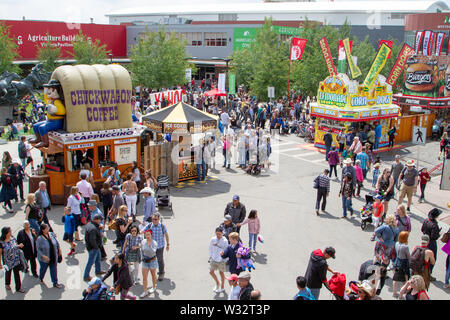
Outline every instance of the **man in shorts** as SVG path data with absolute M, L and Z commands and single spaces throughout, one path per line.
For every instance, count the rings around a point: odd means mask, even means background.
M 400 193 L 398 200 L 398 205 L 401 205 L 406 194 L 408 198 L 407 211 L 410 212 L 410 206 L 412 202 L 412 195 L 416 192 L 418 181 L 418 175 L 419 175 L 418 171 L 415 167 L 414 161 L 410 160 L 406 163 L 406 168 L 402 171 L 399 177 L 399 181 L 401 181 Z
M 223 231 L 219 226 L 215 231 L 215 236 L 211 238 L 209 249 L 209 253 L 210 257 L 209 261 L 210 265 L 210 273 L 211 277 L 215 280 L 216 284 L 212 291 L 217 292 L 215 293 L 220 293 L 225 291 L 224 287 L 226 266 L 226 259 L 223 259 L 219 252 L 225 251 L 228 246 L 228 240 L 223 236 Z M 216 270 L 219 270 L 221 281 L 219 288 L 219 281 L 215 273 Z

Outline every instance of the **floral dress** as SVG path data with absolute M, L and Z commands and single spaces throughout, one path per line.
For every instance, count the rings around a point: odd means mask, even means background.
M 9 270 L 11 270 L 15 267 L 20 264 L 20 260 L 18 243 L 14 237 L 11 237 L 11 238 L 10 242 L 0 241 L 0 246 L 2 249 L 2 253 L 3 263 L 7 266 Z

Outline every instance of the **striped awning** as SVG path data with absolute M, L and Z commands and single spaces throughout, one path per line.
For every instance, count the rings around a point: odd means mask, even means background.
M 183 102 L 178 103 L 150 113 L 142 118 L 142 123 L 150 129 L 162 133 L 170 133 L 174 132 L 185 133 L 196 133 L 205 132 L 209 130 L 217 128 L 218 117 L 209 113 L 201 111 L 194 107 Z

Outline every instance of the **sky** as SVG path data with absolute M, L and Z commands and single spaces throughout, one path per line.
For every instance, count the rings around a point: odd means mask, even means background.
M 73 0 L 0 0 L 0 19 L 5 20 L 22 20 L 23 16 L 27 20 L 45 20 L 84 23 L 90 23 L 90 18 L 94 18 L 94 23 L 105 24 L 109 24 L 109 19 L 104 15 L 116 10 L 130 8 L 154 5 L 160 7 L 162 3 L 169 6 L 181 4 L 185 5 L 188 3 L 193 6 L 197 5 L 219 3 L 235 3 L 244 2 L 240 0 L 163 0 Z M 243 0 L 247 3 L 252 2 L 264 2 L 261 0 Z

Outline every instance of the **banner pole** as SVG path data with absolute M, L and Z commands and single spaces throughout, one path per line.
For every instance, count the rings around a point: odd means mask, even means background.
M 289 107 L 289 103 L 290 89 L 290 81 L 291 65 L 291 55 L 289 61 L 289 67 L 288 80 L 288 84 L 287 101 Z

